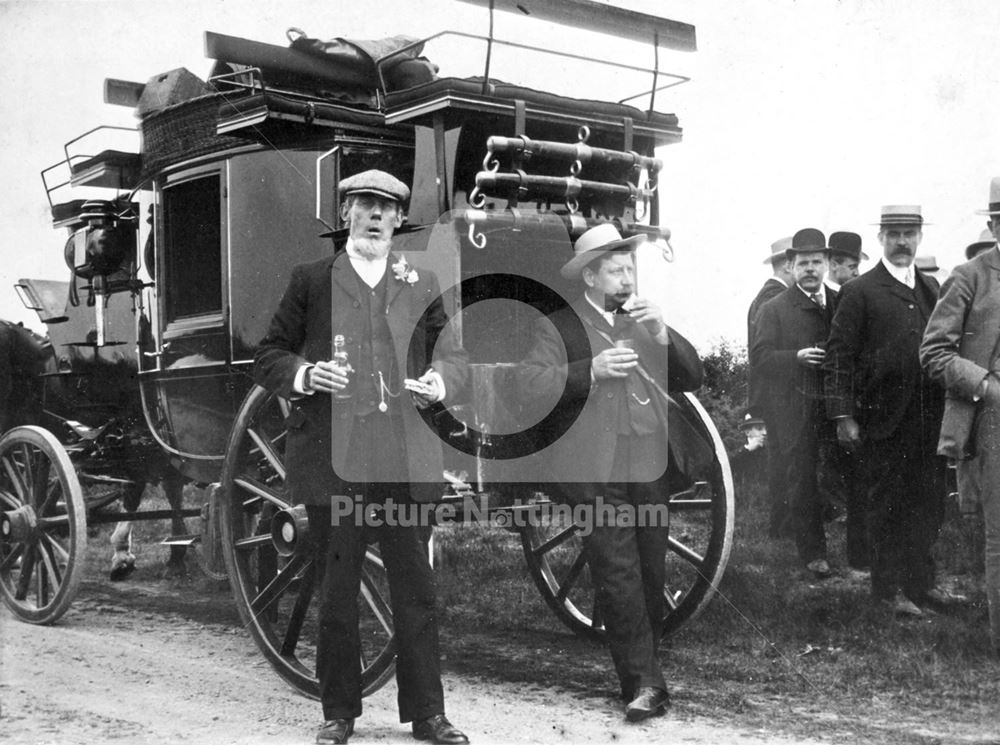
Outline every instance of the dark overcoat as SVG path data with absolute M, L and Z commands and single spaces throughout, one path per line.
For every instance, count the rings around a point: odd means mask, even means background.
M 366 316 L 358 296 L 358 280 L 346 252 L 293 268 L 287 290 L 255 355 L 255 381 L 291 401 L 291 410 L 287 418 L 288 440 L 285 451 L 288 487 L 295 503 L 329 504 L 329 495 L 341 493 L 346 461 L 358 398 L 336 403 L 327 394 L 297 395 L 292 388 L 296 372 L 302 365 L 332 358 L 332 334 L 344 334 L 350 352 L 357 360 Z M 418 269 L 415 283 L 397 278 L 387 265 L 386 316 L 401 377 L 420 378 L 431 366 L 442 376 L 449 401 L 462 392 L 467 382 L 467 358 L 448 323 L 436 277 L 429 271 Z M 441 444 L 435 432 L 408 396 L 402 395 L 402 415 L 412 498 L 426 502 L 440 497 L 443 472 Z M 391 265 L 399 260 L 391 254 L 387 262 Z
M 936 280 L 916 270 L 914 292 L 902 284 L 879 262 L 871 269 L 845 285 L 841 291 L 837 310 L 833 318 L 824 369 L 827 413 L 829 419 L 852 415 L 862 428 L 862 437 L 883 440 L 893 436 L 909 412 L 913 412 L 906 426 L 930 427 L 936 431 L 943 408 L 943 390 L 920 369 L 919 350 L 926 325 L 937 298 L 939 288 Z

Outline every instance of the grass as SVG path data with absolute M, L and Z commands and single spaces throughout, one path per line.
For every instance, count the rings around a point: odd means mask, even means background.
M 677 704 L 675 717 L 709 717 L 736 726 L 795 736 L 822 737 L 836 742 L 899 743 L 1000 743 L 1000 662 L 990 657 L 982 567 L 981 522 L 949 512 L 936 549 L 941 579 L 972 598 L 968 607 L 918 620 L 897 620 L 870 602 L 868 586 L 838 578 L 820 582 L 803 572 L 791 542 L 767 539 L 765 498 L 759 489 L 739 495 L 732 554 L 718 594 L 700 615 L 662 645 L 662 662 Z M 557 685 L 581 697 L 614 699 L 618 688 L 607 652 L 601 645 L 576 637 L 558 621 L 533 585 L 517 534 L 478 523 L 438 527 L 438 591 L 446 669 L 529 686 Z M 155 544 L 169 531 L 163 521 L 136 524 L 136 547 L 140 565 L 132 581 L 157 580 L 169 551 Z M 93 530 L 86 574 L 93 580 L 106 576 L 109 526 Z M 832 564 L 844 566 L 843 523 L 827 524 Z M 225 584 L 195 581 L 191 590 L 226 594 Z M 160 507 L 154 493 L 143 507 Z

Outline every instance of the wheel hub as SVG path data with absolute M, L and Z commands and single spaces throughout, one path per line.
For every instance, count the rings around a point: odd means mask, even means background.
M 303 549 L 308 543 L 308 518 L 305 505 L 296 505 L 278 511 L 271 520 L 271 535 L 274 546 L 279 555 L 288 557 Z
M 0 541 L 10 543 L 19 543 L 27 541 L 35 531 L 37 526 L 37 520 L 34 509 L 29 505 L 22 505 L 16 509 L 0 513 Z

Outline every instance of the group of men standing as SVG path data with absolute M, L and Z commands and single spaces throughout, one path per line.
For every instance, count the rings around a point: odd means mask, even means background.
M 878 234 L 882 255 L 873 268 L 857 276 L 862 241 L 856 233 L 834 233 L 827 242 L 823 233 L 810 227 L 772 245 L 773 278 L 769 278 L 751 306 L 748 317 L 751 413 L 766 420 L 769 444 L 770 534 L 794 539 L 802 564 L 817 578 L 830 577 L 819 476 L 822 465 L 840 471 L 847 504 L 847 563 L 856 577 L 869 570 L 873 597 L 899 615 L 922 616 L 927 607 L 957 604 L 965 600 L 937 584 L 931 551 L 944 517 L 946 455 L 958 463 L 960 483 L 973 484 L 984 507 L 988 593 L 993 644 L 1000 643 L 1000 508 L 989 490 L 1000 478 L 1000 380 L 997 375 L 1000 346 L 1000 256 L 994 243 L 987 243 L 985 252 L 957 268 L 941 290 L 933 277 L 917 270 L 915 259 L 925 226 L 919 205 L 890 205 L 882 208 Z M 993 179 L 988 213 L 993 237 L 1000 235 L 1000 179 Z M 836 290 L 823 281 L 836 268 Z

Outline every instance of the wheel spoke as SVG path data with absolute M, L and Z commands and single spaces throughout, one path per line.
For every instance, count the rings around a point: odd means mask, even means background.
M 254 428 L 247 429 L 247 434 L 255 444 L 260 453 L 266 458 L 268 462 L 282 480 L 286 478 L 286 473 L 284 465 L 276 450 L 273 447 L 272 442 L 262 435 Z M 250 453 L 254 454 L 255 451 L 251 449 Z
M 259 498 L 264 500 L 276 506 L 280 509 L 284 509 L 288 506 L 288 500 L 275 490 L 267 486 L 250 476 L 243 475 L 234 479 L 234 483 Z M 243 502 L 244 508 L 253 502 L 258 501 L 256 498 Z
M 50 499 L 55 493 L 55 489 L 50 487 L 49 478 L 51 467 L 49 460 L 41 453 L 37 463 L 32 473 L 33 503 L 37 505 L 37 512 L 40 516 L 45 514 L 45 509 L 50 503 Z
M 266 545 L 271 545 L 271 536 L 268 534 L 259 534 L 235 540 L 233 546 L 242 551 L 253 551 Z
M 305 568 L 298 590 L 298 594 L 290 616 L 280 651 L 283 656 L 292 656 L 298 644 L 301 632 L 312 598 L 315 586 L 316 570 L 315 562 L 310 561 Z
M 19 443 L 20 448 L 23 458 L 21 472 L 25 489 L 25 498 L 27 503 L 32 504 L 32 506 L 37 507 L 37 502 L 33 499 L 36 495 L 35 489 L 32 448 L 28 443 Z
M 28 589 L 35 567 L 37 559 L 37 546 L 34 544 L 29 544 L 22 560 L 20 574 L 15 592 L 15 599 L 22 602 L 27 597 Z
M 2 561 L 0 561 L 0 574 L 10 571 L 24 552 L 25 544 L 21 543 L 16 543 L 12 548 L 9 554 L 3 557 Z
M 556 596 L 560 602 L 565 600 L 569 593 L 575 585 L 587 563 L 587 559 L 585 551 L 581 550 L 560 584 L 559 590 Z
M 64 567 L 69 564 L 70 556 L 67 550 L 53 537 L 47 534 L 43 534 L 43 538 L 46 544 L 59 565 Z
M 14 460 L 10 455 L 3 457 L 3 465 L 17 497 L 21 504 L 29 504 L 29 491 Z
M 567 541 L 573 538 L 579 529 L 575 524 L 565 528 L 533 550 L 536 556 L 541 556 L 551 551 Z
M 306 559 L 294 555 L 285 567 L 279 570 L 274 577 L 259 593 L 250 604 L 250 608 L 255 616 L 262 614 L 286 592 L 296 578 L 298 573 L 306 565 Z
M 363 567 L 361 581 L 361 593 L 373 613 L 386 632 L 391 635 L 393 630 L 391 609 L 377 586 L 368 569 Z
M 50 579 L 53 589 L 57 591 L 62 582 L 62 572 L 51 548 L 51 544 L 44 540 L 39 543 L 39 552 L 41 555 L 46 573 Z
M 690 547 L 684 544 L 672 536 L 668 540 L 669 548 L 676 554 L 687 561 L 695 567 L 701 567 L 704 561 L 704 557 L 700 555 Z

